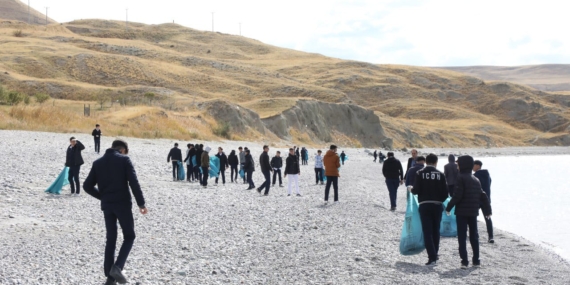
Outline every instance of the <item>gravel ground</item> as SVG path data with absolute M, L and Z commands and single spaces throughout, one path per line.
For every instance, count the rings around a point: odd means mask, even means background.
M 460 269 L 456 238 L 443 238 L 438 266 L 430 269 L 422 265 L 428 260 L 425 253 L 408 257 L 399 255 L 399 242 L 405 207 L 405 189 L 400 187 L 397 212 L 390 212 L 388 194 L 381 173 L 381 165 L 373 163 L 363 150 L 345 149 L 350 159 L 341 170 L 339 204 L 323 206 L 324 187 L 313 185 L 314 174 L 312 166 L 302 166 L 301 182 L 303 197 L 287 197 L 285 188 L 272 188 L 269 197 L 260 196 L 254 191 L 247 191 L 244 184 L 228 184 L 203 189 L 194 184 L 171 181 L 171 170 L 165 159 L 173 141 L 128 139 L 132 158 L 139 176 L 150 213 L 146 217 L 135 212 L 137 238 L 124 272 L 133 284 L 465 284 L 567 284 L 570 279 L 570 266 L 561 258 L 517 236 L 497 230 L 495 245 L 481 244 L 481 269 Z M 84 193 L 78 197 L 48 195 L 43 192 L 62 169 L 69 135 L 37 132 L 0 131 L 0 170 L 3 174 L 0 178 L 0 284 L 103 284 L 103 252 L 105 240 L 103 217 L 98 201 Z M 88 149 L 83 153 L 87 164 L 81 170 L 81 182 L 87 176 L 92 161 L 99 156 L 92 152 L 93 143 L 89 135 L 79 135 Z M 221 145 L 227 151 L 245 143 L 234 142 L 219 143 L 207 144 L 214 149 Z M 256 161 L 260 153 L 261 145 L 248 143 Z M 262 176 L 258 170 L 254 175 L 257 186 L 261 184 Z M 103 137 L 102 146 L 109 146 L 112 139 Z M 486 236 L 484 224 L 480 226 L 481 236 Z

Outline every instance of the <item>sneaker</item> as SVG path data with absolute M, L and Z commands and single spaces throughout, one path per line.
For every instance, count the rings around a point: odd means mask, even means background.
M 340 202 L 338 201 L 334 201 L 334 204 L 338 204 Z
M 287 195 L 288 197 L 292 195 L 290 194 Z
M 284 187 L 283 184 L 280 184 L 279 187 Z
M 260 195 L 262 190 L 263 189 L 259 189 L 258 187 L 257 191 Z
M 105 285 L 116 285 L 117 283 L 113 278 L 109 277 L 108 277 L 106 281 Z
M 297 197 L 302 197 L 302 195 L 300 194 L 296 194 Z
M 178 180 L 175 178 L 173 178 L 173 181 L 176 182 Z
M 319 183 L 322 185 L 324 185 L 324 182 Z
M 495 243 L 494 239 L 492 238 L 491 237 L 488 241 L 488 243 L 493 244 Z
M 328 205 L 328 201 L 326 201 L 325 200 L 324 205 Z
M 396 207 L 393 207 L 389 210 L 393 212 L 396 210 Z
M 475 262 L 474 260 L 473 265 L 473 267 L 479 268 L 481 266 L 480 261 Z
M 263 196 L 268 196 L 268 194 L 263 194 Z
M 467 269 L 468 265 L 469 265 L 468 262 L 462 261 L 461 264 L 461 269 Z
M 207 186 L 203 186 L 204 189 L 207 189 Z
M 128 283 L 126 277 L 122 274 L 121 269 L 120 269 L 115 265 L 113 265 L 110 271 L 109 275 L 116 280 L 117 283 L 122 284 Z
M 428 262 L 424 265 L 429 266 L 434 266 L 438 263 L 437 262 L 436 260 L 428 260 Z

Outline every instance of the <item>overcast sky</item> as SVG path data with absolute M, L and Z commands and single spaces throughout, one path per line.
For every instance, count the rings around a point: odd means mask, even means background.
M 566 1 L 558 0 L 524 1 L 490 0 L 377 0 L 290 0 L 286 1 L 268 0 L 157 0 L 31 0 L 31 7 L 43 12 L 49 7 L 49 16 L 59 22 L 91 18 L 124 20 L 127 7 L 130 21 L 152 24 L 173 22 L 199 30 L 212 30 L 212 12 L 214 12 L 214 31 L 239 35 L 239 23 L 242 22 L 242 35 L 273 45 L 342 58 L 369 62 L 429 66 L 500 65 L 518 65 L 552 63 L 570 63 L 570 38 L 566 28 L 570 26 Z

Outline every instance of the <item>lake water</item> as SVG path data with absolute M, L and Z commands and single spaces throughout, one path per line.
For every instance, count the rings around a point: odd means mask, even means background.
M 494 227 L 519 235 L 552 250 L 567 260 L 570 260 L 570 155 L 553 156 L 487 157 L 479 158 L 475 157 L 483 162 L 483 169 L 488 169 L 492 178 L 491 192 Z M 442 169 L 447 162 L 447 158 L 443 158 L 438 168 Z

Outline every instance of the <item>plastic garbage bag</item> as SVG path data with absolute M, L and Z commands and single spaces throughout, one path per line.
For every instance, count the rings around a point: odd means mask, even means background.
M 406 190 L 407 194 L 407 208 L 405 218 L 403 225 L 400 243 L 400 253 L 403 255 L 415 255 L 421 253 L 425 248 L 423 233 L 422 228 L 421 220 L 419 212 L 419 204 L 415 196 Z
M 325 170 L 323 167 L 321 170 L 322 179 L 323 177 L 323 182 L 327 181 L 327 178 L 325 174 Z
M 64 168 L 53 183 L 45 190 L 46 193 L 59 194 L 60 194 L 63 187 L 69 184 L 68 178 L 69 176 L 69 169 L 68 167 L 64 167 Z
M 239 174 L 242 179 L 246 178 L 245 177 L 245 172 L 243 168 L 241 170 L 240 168 Z
M 457 235 L 457 228 L 455 212 L 455 207 L 453 207 L 451 211 L 451 215 L 449 216 L 448 217 L 444 210 L 442 216 L 442 218 L 440 226 L 440 235 L 446 237 L 456 237 Z M 443 204 L 444 209 L 446 208 L 451 199 L 449 196 L 446 201 Z
M 210 162 L 209 173 L 209 177 L 211 177 L 218 178 L 220 170 L 220 162 L 218 157 L 216 156 L 210 156 Z
M 184 164 L 180 161 L 178 161 L 178 180 L 185 180 L 186 175 L 185 172 Z

